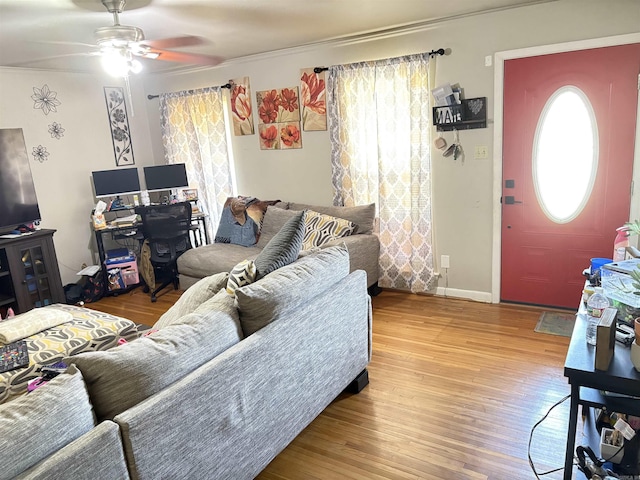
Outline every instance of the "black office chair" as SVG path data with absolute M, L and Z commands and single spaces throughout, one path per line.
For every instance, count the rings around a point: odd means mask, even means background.
M 160 280 L 161 284 L 151 292 L 151 302 L 155 302 L 157 293 L 172 283 L 177 290 L 179 285 L 176 259 L 183 253 L 192 247 L 189 234 L 191 223 L 192 206 L 188 201 L 174 204 L 143 207 L 137 207 L 136 211 L 141 217 L 143 235 L 150 248 L 151 254 L 150 259 L 153 266 L 157 286 Z M 144 291 L 149 290 L 148 285 Z

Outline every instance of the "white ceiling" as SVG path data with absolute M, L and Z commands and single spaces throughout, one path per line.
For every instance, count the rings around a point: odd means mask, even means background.
M 203 36 L 204 44 L 193 47 L 185 47 L 180 51 L 220 56 L 228 60 L 244 56 L 419 23 L 485 11 L 529 4 L 551 0 L 297 0 L 286 2 L 277 2 L 273 0 L 129 0 L 120 18 L 121 24 L 141 27 L 149 40 L 188 35 Z M 94 32 L 96 28 L 112 25 L 112 16 L 98 0 L 0 0 L 0 66 L 9 66 L 70 71 L 96 71 L 100 68 L 98 57 L 84 55 L 94 44 Z M 192 66 L 156 60 L 144 60 L 146 71 L 168 71 Z

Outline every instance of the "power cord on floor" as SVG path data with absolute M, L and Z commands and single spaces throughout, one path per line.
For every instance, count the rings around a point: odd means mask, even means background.
M 567 395 L 552 406 L 549 409 L 543 417 L 533 426 L 531 430 L 529 439 L 527 452 L 529 464 L 536 478 L 536 479 L 540 480 L 540 476 L 547 475 L 561 470 L 565 467 L 560 467 L 555 469 L 540 473 L 537 472 L 531 457 L 531 445 L 534 431 L 548 416 L 552 410 L 570 398 L 571 395 Z
M 532 427 L 529 439 L 527 452 L 529 464 L 537 480 L 540 480 L 540 476 L 544 476 L 558 471 L 563 470 L 564 466 L 541 473 L 537 472 L 531 456 L 531 447 L 533 434 L 536 428 L 548 417 L 552 410 L 564 402 L 571 397 L 571 395 L 567 395 L 550 407 L 544 416 Z M 601 473 L 605 475 L 611 473 L 601 468 L 602 464 L 608 462 L 615 457 L 618 453 L 622 451 L 624 447 L 624 443 L 611 455 L 605 459 L 592 458 L 589 466 L 591 473 L 595 470 L 601 470 Z M 584 472 L 581 467 L 585 467 L 585 460 L 583 457 L 579 463 L 573 463 L 573 465 L 578 465 L 580 469 Z M 640 434 L 640 429 L 635 431 L 635 435 Z M 591 449 L 589 447 L 588 451 L 595 457 Z M 597 469 L 593 464 L 597 461 Z

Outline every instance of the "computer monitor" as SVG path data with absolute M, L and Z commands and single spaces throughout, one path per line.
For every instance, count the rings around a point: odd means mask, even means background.
M 137 168 L 125 168 L 123 169 L 117 169 L 92 172 L 93 181 L 96 198 L 100 198 L 105 197 L 139 193 L 140 187 L 139 177 Z
M 156 191 L 167 190 L 189 186 L 186 171 L 185 164 L 184 163 L 173 164 L 152 166 L 144 167 L 144 174 L 147 191 Z

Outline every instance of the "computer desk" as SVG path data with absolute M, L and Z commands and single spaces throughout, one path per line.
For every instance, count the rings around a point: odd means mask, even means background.
M 194 246 L 208 245 L 210 242 L 208 231 L 206 227 L 206 221 L 209 216 L 201 212 L 193 213 L 191 218 L 192 222 L 192 226 L 191 230 L 194 238 Z M 202 243 L 202 234 L 204 234 L 204 243 Z M 196 227 L 195 229 L 192 227 Z
M 109 235 L 113 239 L 128 239 L 135 240 L 141 245 L 144 240 L 142 232 L 142 222 L 121 226 L 110 226 L 100 229 L 94 229 L 94 233 L 96 241 L 99 264 L 102 268 L 105 281 L 105 295 L 122 293 L 134 287 L 134 285 L 117 291 L 110 291 L 108 288 L 107 275 L 105 263 L 106 255 L 106 251 L 104 245 L 104 239 L 105 235 Z M 192 238 L 192 245 L 196 247 L 209 244 L 210 240 L 206 226 L 208 215 L 200 212 L 192 214 L 192 224 L 190 230 Z M 204 237 L 204 244 L 202 241 Z M 126 233 L 133 232 L 130 234 Z

